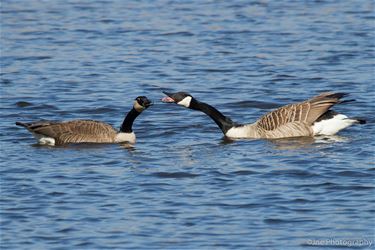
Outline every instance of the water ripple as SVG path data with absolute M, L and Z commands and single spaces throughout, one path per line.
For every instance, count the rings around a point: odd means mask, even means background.
M 2 1 L 0 73 L 1 94 L 0 187 L 1 247 L 5 249 L 297 249 L 308 247 L 308 239 L 343 238 L 370 239 L 374 232 L 374 121 L 374 51 L 373 5 L 372 1 L 159 1 L 47 1 L 28 0 L 26 5 L 18 1 Z M 228 140 L 208 117 L 198 112 L 158 102 L 163 97 L 162 90 L 187 91 L 240 122 L 253 121 L 268 111 L 292 102 L 302 101 L 322 91 L 349 92 L 354 102 L 336 106 L 335 110 L 349 116 L 366 118 L 367 124 L 346 129 L 335 136 L 311 138 L 293 138 L 278 140 Z M 14 121 L 94 119 L 119 125 L 124 115 L 132 107 L 135 96 L 146 95 L 156 104 L 141 114 L 133 124 L 138 141 L 136 145 L 85 144 L 56 147 L 40 146 L 28 131 L 15 125 Z
M 156 172 L 151 175 L 160 178 L 172 178 L 176 179 L 185 178 L 194 178 L 200 175 L 196 174 L 194 174 L 186 172 Z

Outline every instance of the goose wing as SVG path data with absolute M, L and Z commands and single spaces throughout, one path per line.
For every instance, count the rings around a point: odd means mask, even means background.
M 262 129 L 268 131 L 272 131 L 280 127 L 289 123 L 303 123 L 308 125 L 312 125 L 315 121 L 332 107 L 332 106 L 341 102 L 340 99 L 348 94 L 344 93 L 341 93 L 325 92 L 310 99 L 300 103 L 290 104 L 277 109 L 266 114 L 260 118 L 257 122 L 257 126 Z
M 51 137 L 55 139 L 57 144 L 71 143 L 88 142 L 113 142 L 117 132 L 111 125 L 103 123 L 98 121 L 90 120 L 73 120 L 75 121 L 59 122 L 53 122 L 45 121 L 33 123 L 20 123 L 16 124 L 26 127 L 30 132 L 48 137 Z

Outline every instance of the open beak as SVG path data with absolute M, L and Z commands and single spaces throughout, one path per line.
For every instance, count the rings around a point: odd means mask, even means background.
M 173 103 L 176 101 L 172 98 L 170 97 L 174 94 L 163 91 L 164 94 L 168 96 L 165 97 L 161 99 L 163 100 L 160 101 L 167 103 Z

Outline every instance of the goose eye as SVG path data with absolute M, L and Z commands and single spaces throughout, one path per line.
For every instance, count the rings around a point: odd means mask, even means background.
M 144 97 L 137 97 L 136 100 L 141 106 L 144 102 Z

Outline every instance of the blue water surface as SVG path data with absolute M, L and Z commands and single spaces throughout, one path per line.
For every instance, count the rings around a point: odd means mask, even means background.
M 322 249 L 348 249 L 350 241 L 355 249 L 373 249 L 375 229 L 374 136 L 375 31 L 374 2 L 370 0 L 358 1 L 260 1 L 178 1 L 166 0 L 148 1 L 96 0 L 90 1 L 2 0 L 1 5 L 1 156 L 0 249 Z M 356 102 L 339 105 L 334 109 L 349 116 L 366 118 L 367 124 L 346 129 L 334 137 L 275 140 L 240 140 L 232 142 L 225 140 L 216 125 L 203 114 L 170 104 L 161 103 L 162 91 L 182 91 L 188 91 L 198 99 L 211 104 L 236 121 L 243 123 L 254 121 L 264 113 L 282 105 L 306 99 L 323 91 L 348 92 Z M 137 95 L 147 95 L 155 103 L 135 121 L 134 128 L 138 140 L 136 146 L 110 145 L 75 145 L 55 147 L 38 146 L 30 133 L 14 124 L 18 121 L 88 119 L 102 120 L 119 127 Z

